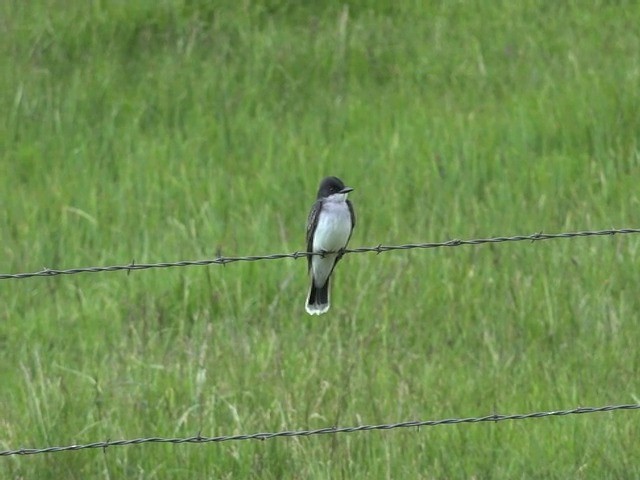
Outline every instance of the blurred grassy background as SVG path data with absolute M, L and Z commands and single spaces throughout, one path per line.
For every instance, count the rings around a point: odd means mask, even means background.
M 303 250 L 305 218 L 322 176 L 338 175 L 351 185 L 359 222 L 350 245 L 357 246 L 616 227 L 639 226 L 640 10 L 635 2 L 382 2 L 321 2 L 89 1 L 34 0 L 0 5 L 0 163 L 0 272 L 10 273 L 52 268 L 183 260 Z M 348 256 L 336 271 L 332 311 L 319 319 L 305 315 L 306 262 L 291 260 L 2 282 L 0 286 L 1 449 L 47 446 L 149 436 L 216 435 L 532 411 L 639 401 L 639 239 L 627 236 Z M 264 478 L 630 478 L 640 476 L 637 411 L 540 420 L 211 445 L 151 445 L 11 458 L 0 461 L 0 471 L 5 478 L 191 478 L 253 476 Z

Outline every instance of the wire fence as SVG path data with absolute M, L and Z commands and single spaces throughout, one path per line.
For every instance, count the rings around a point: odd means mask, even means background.
M 86 273 L 95 273 L 119 271 L 132 271 L 159 268 L 222 265 L 237 262 L 245 262 L 291 258 L 296 259 L 316 255 L 321 255 L 325 253 L 311 252 L 295 252 L 291 253 L 227 257 L 221 255 L 214 259 L 200 260 L 138 264 L 134 262 L 124 265 L 85 267 L 62 270 L 45 268 L 41 271 L 33 272 L 9 274 L 0 274 L 0 280 L 17 279 L 22 279 L 34 277 L 48 277 Z M 455 239 L 442 242 L 414 243 L 398 245 L 380 245 L 373 247 L 364 247 L 352 249 L 346 249 L 342 252 L 347 254 L 373 252 L 378 254 L 390 251 L 418 249 L 429 249 L 447 247 L 457 247 L 467 245 L 480 245 L 484 244 L 526 241 L 536 241 L 582 237 L 605 236 L 640 233 L 640 229 L 630 228 L 590 231 L 583 231 L 559 233 L 536 233 L 529 235 L 508 236 L 462 240 Z
M 109 447 L 146 444 L 151 443 L 189 444 L 218 443 L 232 441 L 257 440 L 263 441 L 279 437 L 305 437 L 317 435 L 347 433 L 406 428 L 434 427 L 444 425 L 467 424 L 489 422 L 498 422 L 510 420 L 523 420 L 550 417 L 640 409 L 640 404 L 625 404 L 621 405 L 609 405 L 598 407 L 580 407 L 566 410 L 546 411 L 523 414 L 512 414 L 508 415 L 494 414 L 479 417 L 459 418 L 452 418 L 436 420 L 409 421 L 398 423 L 370 425 L 362 425 L 350 427 L 329 427 L 311 430 L 301 430 L 209 437 L 203 436 L 199 433 L 193 437 L 175 438 L 152 437 L 123 440 L 109 440 L 84 444 L 39 448 L 28 448 L 0 451 L 0 456 L 29 455 L 91 449 L 101 449 L 105 450 Z
M 207 437 L 200 434 L 190 437 L 176 438 L 154 437 L 123 440 L 109 440 L 89 443 L 39 448 L 25 448 L 4 450 L 0 451 L 0 456 L 30 455 L 90 449 L 106 449 L 110 447 L 156 443 L 184 444 L 205 443 L 218 443 L 230 441 L 257 440 L 266 440 L 281 437 L 305 437 L 317 435 L 389 430 L 403 428 L 414 428 L 513 420 L 523 420 L 539 418 L 640 409 L 640 404 L 624 404 L 596 407 L 579 407 L 571 409 L 552 411 L 544 411 L 522 414 L 493 414 L 477 417 L 426 420 L 347 427 L 328 427 L 310 430 L 300 430 Z M 0 274 L 0 280 L 105 272 L 142 270 L 156 268 L 219 265 L 225 265 L 229 263 L 247 261 L 274 260 L 288 258 L 296 259 L 324 253 L 304 252 L 293 253 L 228 257 L 221 256 L 208 260 L 168 262 L 145 264 L 131 264 L 96 267 L 87 267 L 62 270 L 55 270 L 47 268 L 37 272 L 6 274 Z M 422 249 L 523 241 L 535 241 L 581 237 L 608 236 L 640 233 L 640 229 L 627 228 L 590 231 L 583 231 L 549 234 L 540 232 L 529 235 L 524 235 L 463 240 L 451 240 L 443 242 L 417 243 L 398 245 L 382 245 L 344 250 L 345 254 L 370 252 L 379 253 L 399 250 Z

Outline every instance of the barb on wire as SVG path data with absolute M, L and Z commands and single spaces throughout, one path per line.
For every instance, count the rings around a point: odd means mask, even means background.
M 0 456 L 29 455 L 100 448 L 104 450 L 108 447 L 134 445 L 150 443 L 170 443 L 174 444 L 193 443 L 218 443 L 230 441 L 257 440 L 266 440 L 279 437 L 294 437 L 371 431 L 376 430 L 388 430 L 402 428 L 477 423 L 486 422 L 496 422 L 508 420 L 519 420 L 613 411 L 640 409 L 640 404 L 623 404 L 621 405 L 609 405 L 598 407 L 580 407 L 566 410 L 546 411 L 523 414 L 513 414 L 509 415 L 493 414 L 479 417 L 459 418 L 453 418 L 438 420 L 408 421 L 399 423 L 370 425 L 363 425 L 351 427 L 329 427 L 312 430 L 283 431 L 270 433 L 256 433 L 252 434 L 210 437 L 204 437 L 199 434 L 195 436 L 183 438 L 167 438 L 159 437 L 141 438 L 126 440 L 110 440 L 85 444 L 39 448 L 28 448 L 0 451 Z
M 85 267 L 62 270 L 45 268 L 36 272 L 8 274 L 0 274 L 0 280 L 13 279 L 21 279 L 33 277 L 47 277 L 85 273 L 93 273 L 119 271 L 146 270 L 144 269 L 197 266 L 204 266 L 216 264 L 225 265 L 229 263 L 246 261 L 275 260 L 287 258 L 296 259 L 316 255 L 323 255 L 323 253 L 305 252 L 293 252 L 293 253 L 262 255 L 227 257 L 219 256 L 215 259 L 153 263 L 147 264 L 137 264 L 133 262 L 127 265 L 119 265 L 96 267 Z M 640 234 L 640 229 L 627 228 L 592 231 L 581 231 L 550 234 L 541 232 L 528 235 L 522 235 L 507 237 L 484 238 L 463 240 L 455 239 L 443 242 L 416 243 L 397 245 L 380 245 L 373 247 L 363 247 L 352 249 L 347 249 L 342 253 L 359 253 L 372 252 L 379 253 L 398 250 L 423 249 L 428 249 L 446 247 L 456 247 L 466 245 L 478 245 L 490 243 L 498 243 L 524 241 L 535 241 L 566 238 L 601 236 L 610 236 L 618 234 Z

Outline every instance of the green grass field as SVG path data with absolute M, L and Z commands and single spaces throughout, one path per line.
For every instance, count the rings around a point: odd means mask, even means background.
M 312 3 L 163 0 L 74 2 L 37 0 L 0 5 L 0 192 L 0 273 L 119 264 L 186 260 L 303 251 L 306 217 L 321 177 L 336 174 L 352 187 L 358 221 L 351 247 L 640 225 L 640 10 L 635 2 L 485 2 L 481 1 Z M 305 259 L 0 281 L 0 449 L 32 448 L 144 437 L 212 436 L 515 413 L 640 402 L 640 237 L 631 235 L 346 256 L 336 270 L 332 310 L 320 318 L 304 313 L 307 280 Z M 0 458 L 0 477 L 10 479 L 163 478 L 470 478 L 640 478 L 640 410 L 541 419 L 198 445 L 155 444 Z

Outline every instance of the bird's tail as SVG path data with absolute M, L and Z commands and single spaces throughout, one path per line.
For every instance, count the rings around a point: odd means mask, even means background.
M 311 279 L 311 284 L 307 298 L 305 309 L 311 315 L 320 315 L 326 313 L 330 307 L 330 283 L 328 278 L 324 285 L 320 287 L 315 286 L 313 279 Z

